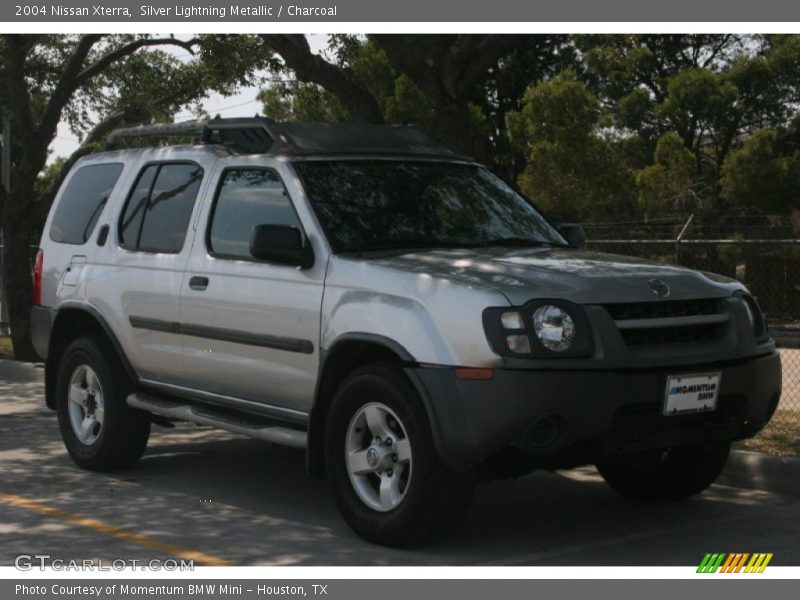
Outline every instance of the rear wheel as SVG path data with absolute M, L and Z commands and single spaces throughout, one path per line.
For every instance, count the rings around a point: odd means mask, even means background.
M 77 339 L 68 346 L 59 364 L 56 394 L 58 418 L 62 437 L 68 452 L 75 463 L 82 468 L 90 470 L 109 470 L 127 467 L 135 463 L 145 451 L 150 431 L 150 422 L 146 413 L 129 407 L 126 402 L 127 395 L 133 391 L 133 386 L 113 347 L 106 339 L 98 335 Z
M 326 464 L 334 497 L 345 520 L 354 531 L 369 541 L 390 546 L 414 546 L 430 542 L 449 533 L 462 519 L 471 503 L 474 487 L 472 473 L 450 473 L 440 464 L 434 447 L 426 413 L 415 391 L 400 370 L 390 364 L 378 364 L 356 370 L 340 387 L 330 408 L 325 435 Z
M 719 476 L 725 465 L 730 449 L 730 442 L 688 445 L 626 455 L 603 461 L 597 464 L 598 470 L 608 484 L 621 494 L 631 499 L 643 501 L 670 501 L 681 500 L 700 493 L 710 486 Z

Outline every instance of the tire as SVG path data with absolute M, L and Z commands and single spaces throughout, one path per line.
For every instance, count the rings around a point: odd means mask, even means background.
M 730 442 L 689 445 L 628 455 L 597 463 L 598 471 L 609 485 L 625 497 L 639 501 L 676 501 L 685 499 L 700 493 L 709 487 L 717 478 L 724 467 L 730 451 Z
M 73 341 L 65 351 L 58 366 L 56 397 L 58 419 L 63 441 L 72 460 L 81 468 L 94 471 L 121 469 L 135 464 L 145 451 L 150 431 L 150 421 L 146 413 L 129 407 L 126 402 L 127 396 L 134 391 L 134 387 L 113 346 L 102 336 L 88 336 Z
M 343 518 L 357 534 L 369 541 L 386 546 L 405 547 L 419 546 L 444 537 L 458 525 L 468 510 L 474 491 L 474 479 L 471 472 L 451 473 L 441 465 L 435 449 L 426 412 L 416 392 L 400 369 L 386 362 L 356 369 L 345 381 L 336 393 L 328 413 L 324 438 L 327 471 L 333 495 Z M 375 430 L 383 432 L 380 444 L 373 438 Z M 370 449 L 374 449 L 373 461 L 368 460 Z M 380 493 L 382 483 L 387 488 L 385 495 Z

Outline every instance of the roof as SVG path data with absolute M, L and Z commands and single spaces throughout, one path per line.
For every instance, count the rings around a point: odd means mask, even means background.
M 115 130 L 108 138 L 107 149 L 118 149 L 120 140 L 134 138 L 155 138 L 159 141 L 174 138 L 198 138 L 203 145 L 222 145 L 238 153 L 301 156 L 336 155 L 393 155 L 459 158 L 464 158 L 433 136 L 413 125 L 392 125 L 341 123 L 279 123 L 264 117 L 249 118 L 215 119 L 166 124 L 149 125 Z

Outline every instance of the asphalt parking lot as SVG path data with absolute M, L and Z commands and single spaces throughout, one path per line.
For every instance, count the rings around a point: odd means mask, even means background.
M 699 497 L 683 503 L 641 505 L 623 499 L 606 486 L 592 468 L 554 474 L 541 472 L 518 480 L 498 482 L 481 486 L 467 521 L 456 534 L 444 542 L 421 550 L 397 551 L 371 545 L 353 535 L 339 517 L 324 482 L 311 480 L 304 475 L 303 453 L 188 424 L 170 430 L 155 427 L 146 456 L 132 469 L 111 474 L 84 473 L 73 465 L 61 444 L 55 415 L 44 406 L 40 368 L 0 360 L 0 565 L 11 565 L 18 554 L 46 554 L 65 560 L 182 558 L 195 560 L 195 564 L 289 565 L 697 565 L 705 552 L 774 552 L 773 565 L 800 565 L 800 498 L 716 485 Z

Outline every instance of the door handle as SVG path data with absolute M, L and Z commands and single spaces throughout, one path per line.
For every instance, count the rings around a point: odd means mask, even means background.
M 209 283 L 209 278 L 202 276 L 192 276 L 189 281 L 189 287 L 194 290 L 202 291 L 206 289 Z

